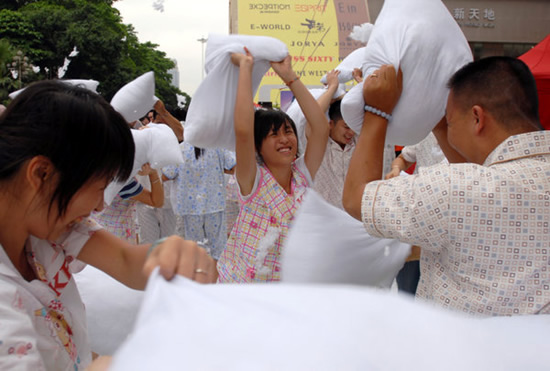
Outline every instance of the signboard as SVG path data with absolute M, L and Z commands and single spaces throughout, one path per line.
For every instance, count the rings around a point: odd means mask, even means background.
M 495 24 L 496 16 L 494 8 L 487 8 L 471 7 L 469 8 L 461 7 L 451 9 L 453 17 L 461 27 L 475 27 L 494 28 Z
M 348 37 L 354 26 L 369 22 L 369 16 L 366 0 L 240 0 L 232 3 L 231 11 L 232 23 L 232 33 L 273 37 L 282 41 L 286 44 L 293 59 L 293 68 L 307 86 L 321 86 L 320 79 L 329 71 L 337 66 L 341 60 L 354 50 L 363 46 L 360 42 L 354 41 Z M 280 89 L 284 88 L 279 77 L 270 69 L 262 81 L 256 100 L 263 101 L 274 101 L 276 106 L 281 104 L 280 95 Z

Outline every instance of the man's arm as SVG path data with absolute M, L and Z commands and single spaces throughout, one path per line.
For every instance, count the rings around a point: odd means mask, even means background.
M 157 113 L 157 121 L 167 124 L 171 128 L 178 139 L 179 142 L 182 142 L 184 139 L 184 129 L 180 121 L 170 114 L 164 105 L 162 101 L 159 100 L 155 103 L 154 108 Z
M 380 115 L 369 112 L 365 112 L 363 124 L 360 134 L 357 140 L 356 147 L 351 159 L 344 186 L 343 197 L 343 205 L 346 211 L 356 219 L 361 220 L 361 202 L 364 188 L 368 183 L 382 178 L 384 146 L 388 120 Z M 363 84 L 363 95 L 365 104 L 386 113 L 391 114 L 400 96 L 402 88 L 402 73 L 400 69 L 398 75 L 392 65 L 385 65 L 367 78 Z

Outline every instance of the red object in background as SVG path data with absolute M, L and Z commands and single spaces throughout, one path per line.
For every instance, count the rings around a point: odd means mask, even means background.
M 534 76 L 536 82 L 539 101 L 539 113 L 541 124 L 546 130 L 550 130 L 550 33 L 546 38 L 530 50 L 518 58 L 527 64 Z

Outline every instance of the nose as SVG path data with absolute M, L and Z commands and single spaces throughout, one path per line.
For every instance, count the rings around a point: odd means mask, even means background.
M 279 136 L 279 140 L 280 142 L 285 144 L 288 143 L 289 139 L 289 136 L 291 135 L 284 133 L 286 134 L 283 134 Z

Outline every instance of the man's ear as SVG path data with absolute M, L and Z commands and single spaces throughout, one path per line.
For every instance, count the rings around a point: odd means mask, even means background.
M 52 178 L 54 174 L 54 167 L 50 159 L 44 156 L 34 156 L 29 162 L 26 171 L 26 178 L 30 186 L 36 191 L 37 191 L 43 186 L 44 182 Z
M 471 109 L 472 118 L 475 122 L 474 123 L 474 130 L 475 134 L 479 135 L 483 130 L 485 128 L 486 122 L 486 113 L 484 109 L 480 106 L 478 105 L 474 105 Z

